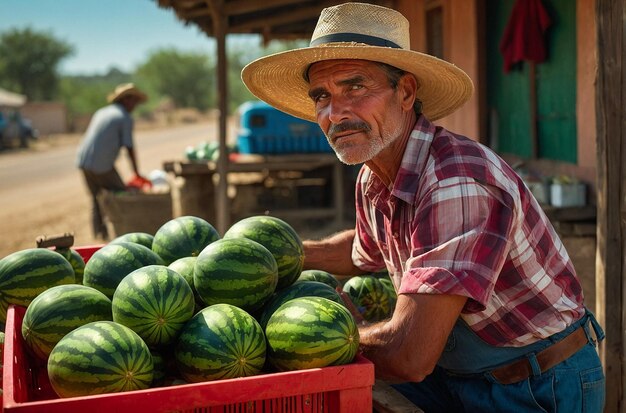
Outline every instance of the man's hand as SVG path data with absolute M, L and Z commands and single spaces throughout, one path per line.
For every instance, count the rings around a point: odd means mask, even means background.
M 346 307 L 350 312 L 354 318 L 358 326 L 365 326 L 369 324 L 363 317 L 348 295 L 348 294 L 344 292 L 339 285 L 336 290 L 340 296 Z

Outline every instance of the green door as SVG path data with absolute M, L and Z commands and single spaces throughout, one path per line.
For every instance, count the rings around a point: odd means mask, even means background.
M 540 158 L 576 163 L 577 159 L 576 104 L 576 29 L 575 2 L 568 0 L 542 0 L 550 16 L 552 23 L 546 34 L 548 53 L 547 61 L 537 65 L 535 70 L 537 153 Z M 487 95 L 490 123 L 490 145 L 500 153 L 507 153 L 530 159 L 532 155 L 532 115 L 530 70 L 528 61 L 521 63 L 508 73 L 504 73 L 502 56 L 499 50 L 499 44 L 512 11 L 515 0 L 487 0 Z

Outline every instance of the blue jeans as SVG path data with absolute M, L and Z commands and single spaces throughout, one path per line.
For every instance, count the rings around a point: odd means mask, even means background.
M 456 374 L 437 366 L 432 374 L 420 383 L 403 383 L 392 386 L 426 412 L 444 413 L 449 412 L 565 412 L 569 413 L 580 412 L 602 412 L 605 399 L 605 379 L 601 363 L 591 333 L 590 323 L 586 323 L 585 327 L 589 341 L 583 348 L 566 360 L 539 375 L 533 376 L 519 382 L 507 385 L 501 384 L 488 372 L 473 374 Z

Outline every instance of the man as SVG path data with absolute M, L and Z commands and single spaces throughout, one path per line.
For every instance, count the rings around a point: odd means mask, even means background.
M 466 73 L 445 61 L 410 50 L 408 21 L 399 13 L 376 5 L 348 3 L 322 10 L 309 47 L 266 56 L 245 66 L 241 77 L 253 94 L 287 113 L 318 122 L 340 160 L 348 164 L 363 163 L 356 184 L 356 227 L 323 240 L 305 242 L 305 266 L 348 275 L 387 269 L 399 295 L 394 313 L 390 320 L 359 327 L 361 350 L 375 365 L 377 377 L 398 383 L 395 387 L 427 412 L 578 411 L 601 411 L 604 403 L 604 375 L 595 347 L 595 337 L 603 338 L 602 330 L 584 306 L 581 285 L 563 245 L 536 200 L 513 170 L 489 148 L 430 123 L 452 112 L 469 100 L 474 88 Z
M 102 190 L 117 191 L 124 191 L 126 187 L 115 167 L 115 162 L 122 147 L 126 148 L 132 170 L 137 177 L 141 177 L 138 169 L 133 140 L 133 119 L 130 115 L 136 107 L 147 100 L 147 95 L 135 87 L 132 83 L 118 85 L 108 97 L 108 105 L 96 111 L 92 118 L 78 150 L 77 165 L 82 172 L 92 198 L 92 224 L 94 236 L 108 241 L 108 233 L 97 200 L 98 195 Z

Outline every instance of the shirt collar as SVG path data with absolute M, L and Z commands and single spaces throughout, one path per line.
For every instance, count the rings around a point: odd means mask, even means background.
M 412 204 L 415 202 L 415 195 L 418 189 L 420 176 L 425 167 L 428 156 L 430 151 L 430 147 L 437 128 L 422 115 L 418 118 L 406 144 L 400 167 L 397 173 L 392 186 L 390 195 L 398 198 L 407 203 Z M 367 192 L 372 195 L 375 194 L 380 194 L 388 191 L 382 191 L 385 186 L 383 183 L 375 174 L 371 173 L 371 177 Z

